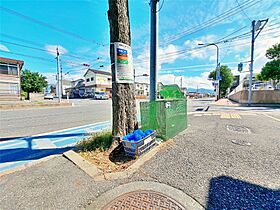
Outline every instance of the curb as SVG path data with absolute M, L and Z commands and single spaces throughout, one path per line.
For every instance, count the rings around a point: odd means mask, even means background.
M 105 205 L 106 205 L 120 196 L 129 193 L 137 191 L 151 191 L 163 194 L 177 201 L 187 209 L 196 210 L 205 210 L 205 208 L 198 202 L 193 198 L 186 194 L 182 191 L 168 185 L 161 183 L 153 182 L 139 181 L 137 182 L 132 182 L 127 184 L 121 185 L 111 190 L 106 192 L 100 196 L 91 204 L 84 209 L 86 209 L 90 210 L 103 209 Z
M 73 103 L 49 103 L 47 104 L 16 104 L 4 105 L 0 105 L 0 110 L 6 110 L 23 109 L 36 108 L 40 108 L 57 107 L 69 107 L 73 106 Z
M 173 143 L 173 140 L 168 140 L 168 141 L 161 143 L 152 149 L 142 156 L 138 158 L 139 159 L 125 170 L 120 172 L 106 173 L 102 173 L 102 171 L 98 169 L 95 165 L 91 163 L 78 154 L 72 150 L 63 153 L 64 158 L 65 157 L 73 163 L 96 181 L 114 180 L 128 178 L 136 172 L 144 163 L 148 161 L 162 149 L 167 146 L 168 146 Z

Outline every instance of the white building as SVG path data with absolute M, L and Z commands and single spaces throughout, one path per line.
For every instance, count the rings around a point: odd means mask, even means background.
M 111 95 L 112 89 L 112 77 L 110 72 L 103 71 L 91 69 L 88 69 L 86 73 L 84 74 L 85 80 L 85 92 L 87 93 L 102 92 L 106 92 L 110 95 Z
M 135 82 L 135 95 L 138 96 L 145 96 L 145 97 L 149 96 L 149 85 L 150 84 L 146 83 Z

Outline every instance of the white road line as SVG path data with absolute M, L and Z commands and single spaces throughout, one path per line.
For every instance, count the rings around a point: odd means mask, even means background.
M 261 113 L 264 115 L 270 118 L 280 122 L 280 119 L 277 118 L 269 115 L 265 113 Z

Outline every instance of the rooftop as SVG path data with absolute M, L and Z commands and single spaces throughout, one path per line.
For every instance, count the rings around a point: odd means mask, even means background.
M 86 73 L 85 72 L 85 76 L 88 72 L 89 71 L 90 71 L 96 74 L 101 74 L 111 76 L 111 73 L 106 71 L 92 69 L 88 69 Z

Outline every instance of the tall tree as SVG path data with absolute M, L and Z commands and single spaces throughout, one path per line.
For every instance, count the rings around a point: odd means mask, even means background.
M 226 96 L 228 88 L 233 84 L 233 74 L 231 73 L 231 69 L 229 69 L 229 67 L 225 65 L 222 65 L 220 68 L 220 74 L 222 78 L 220 82 L 220 94 L 222 97 Z M 216 79 L 216 75 L 217 75 L 216 71 L 218 70 L 211 71 L 208 77 L 211 79 L 217 80 Z
M 261 78 L 266 81 L 271 80 L 273 81 L 273 86 L 275 86 L 280 80 L 280 43 L 274 45 L 266 51 L 266 57 L 272 61 L 267 62 L 263 68 L 262 69 L 260 73 Z
M 134 84 L 126 83 L 116 83 L 115 65 L 114 64 L 115 60 L 114 49 L 114 45 L 110 44 L 110 54 L 112 66 L 111 68 L 112 72 L 112 97 L 113 115 L 113 119 L 112 132 L 114 137 L 121 137 L 134 130 L 137 125 L 136 110 L 136 104 L 134 92 Z M 128 4 L 128 0 L 108 0 L 109 3 L 108 18 L 110 26 L 110 43 L 121 42 L 130 46 L 131 44 L 130 22 L 129 17 Z
M 23 91 L 27 92 L 28 95 L 26 96 L 29 96 L 29 93 L 34 92 L 42 92 L 43 90 L 44 87 L 45 89 L 48 85 L 48 82 L 46 81 L 46 77 L 37 72 L 31 72 L 30 70 L 26 69 L 21 72 L 21 87 Z

